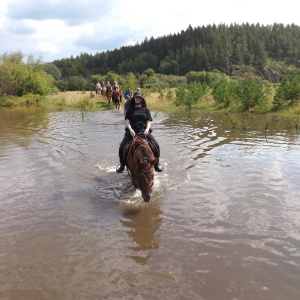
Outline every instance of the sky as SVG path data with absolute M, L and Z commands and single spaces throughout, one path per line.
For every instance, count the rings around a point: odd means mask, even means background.
M 275 23 L 292 24 L 300 25 L 300 20 L 298 9 L 299 0 L 180 0 L 77 0 L 73 1 L 59 0 L 0 0 L 0 55 L 21 51 L 25 57 L 29 55 L 40 59 L 44 62 L 51 62 L 57 59 L 75 57 L 83 53 L 94 54 L 117 49 L 123 46 L 134 45 L 152 37 L 155 38 L 178 33 L 187 29 L 189 25 L 193 27 L 224 24 L 228 25 L 248 23 L 250 24 L 271 25 Z

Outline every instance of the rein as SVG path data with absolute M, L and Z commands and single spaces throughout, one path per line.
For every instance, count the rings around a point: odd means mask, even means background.
M 144 139 L 137 135 L 137 136 L 134 137 L 130 145 L 130 147 L 128 151 L 127 158 L 126 156 L 126 161 L 128 161 L 128 158 L 131 152 L 131 150 L 135 145 L 135 142 L 137 139 L 144 140 Z M 134 156 L 135 154 L 135 153 L 140 146 L 145 146 L 149 148 L 147 149 L 151 150 L 149 151 L 153 153 L 148 143 L 146 144 L 143 143 L 139 144 L 136 148 L 135 146 L 134 152 Z
M 137 139 L 144 140 L 146 140 L 137 135 L 133 139 L 133 141 L 132 141 L 128 152 L 126 161 L 128 161 L 128 158 L 131 152 L 132 148 L 134 148 L 134 152 L 133 154 L 134 158 L 136 157 L 136 153 L 139 148 L 145 146 L 143 147 L 147 147 L 150 152 L 153 153 L 148 143 L 142 143 L 136 146 L 135 147 L 135 142 Z M 149 188 L 151 188 L 153 184 L 151 186 L 149 183 L 149 179 L 148 181 L 149 176 L 153 171 L 153 165 L 150 170 L 147 171 L 142 169 L 142 167 L 141 165 L 138 169 L 138 173 L 142 173 Z M 138 175 L 138 180 L 140 186 L 140 182 L 139 177 Z

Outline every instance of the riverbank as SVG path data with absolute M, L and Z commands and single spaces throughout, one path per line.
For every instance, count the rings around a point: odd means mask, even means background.
M 114 108 L 113 103 L 108 103 L 108 100 L 104 97 L 95 95 L 95 92 L 79 91 L 68 91 L 64 92 L 59 92 L 55 94 L 42 97 L 43 96 L 29 94 L 22 97 L 10 97 L 5 99 L 1 99 L 0 107 L 19 107 L 40 106 L 53 107 L 59 110 L 70 109 L 91 110 L 108 110 Z M 158 91 L 144 90 L 144 96 L 148 106 L 151 111 L 160 111 L 166 113 L 179 110 L 194 111 L 220 112 L 233 114 L 239 112 L 237 108 L 232 107 L 222 108 L 217 104 L 213 97 L 209 94 L 200 100 L 190 106 L 184 105 L 177 105 L 175 100 L 176 96 L 176 88 L 169 88 Z M 300 103 L 295 100 L 293 105 L 285 104 L 279 111 L 273 112 L 271 108 L 263 113 L 269 113 L 281 116 L 291 116 L 297 119 L 300 119 Z M 259 114 L 263 112 L 253 109 L 244 113 L 255 114 Z M 124 97 L 120 107 L 123 111 L 124 103 Z M 268 106 L 271 107 L 271 102 Z
M 175 89 L 165 89 L 161 91 L 153 91 L 147 90 L 143 93 L 150 110 L 155 111 L 169 112 L 179 110 L 188 110 L 214 111 L 232 113 L 238 112 L 231 109 L 233 108 L 220 108 L 210 94 L 191 106 L 181 105 L 182 106 L 175 105 L 174 101 L 175 97 Z M 109 104 L 107 99 L 105 97 L 94 95 L 96 94 L 92 92 L 70 91 L 65 92 L 60 92 L 54 95 L 49 96 L 48 95 L 44 101 L 44 105 L 48 105 L 57 107 L 61 109 L 66 108 L 78 108 L 87 110 L 102 109 L 102 110 L 111 109 L 114 107 L 112 103 Z M 267 111 L 264 113 L 272 113 L 280 115 L 285 115 L 300 116 L 300 103 L 295 101 L 293 106 L 287 105 L 277 112 Z M 261 113 L 253 109 L 245 113 Z M 121 109 L 123 109 L 124 99 L 121 105 Z
M 114 108 L 112 101 L 109 104 L 106 97 L 96 95 L 92 92 L 69 91 L 67 92 L 60 92 L 54 95 L 47 96 L 43 103 L 46 105 L 54 106 L 64 108 L 70 107 L 81 108 L 89 110 L 98 109 L 110 109 Z M 144 95 L 149 109 L 159 111 L 163 111 L 165 112 L 174 110 L 176 108 L 171 98 L 162 97 L 159 92 L 146 92 Z M 124 97 L 121 106 L 122 110 L 124 106 Z

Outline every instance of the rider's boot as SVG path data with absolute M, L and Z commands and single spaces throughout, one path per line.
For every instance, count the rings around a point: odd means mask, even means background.
M 164 168 L 159 162 L 159 157 L 156 163 L 155 162 L 154 168 L 156 172 L 161 172 L 165 169 Z
M 122 163 L 118 165 L 116 169 L 116 172 L 119 173 L 123 173 L 125 168 L 125 164 Z

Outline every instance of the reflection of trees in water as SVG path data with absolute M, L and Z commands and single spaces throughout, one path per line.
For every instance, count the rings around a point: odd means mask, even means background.
M 120 220 L 123 226 L 129 229 L 127 232 L 128 234 L 136 244 L 128 248 L 138 253 L 134 255 L 129 256 L 138 263 L 145 264 L 149 258 L 150 254 L 148 250 L 154 249 L 158 249 L 159 245 L 159 241 L 155 234 L 159 227 L 162 221 L 162 217 L 160 217 L 162 211 L 155 207 L 150 207 L 144 208 L 139 214 L 130 215 L 125 219 Z
M 10 143 L 12 141 L 17 144 L 21 147 L 26 147 L 32 142 L 29 138 L 36 133 L 46 129 L 48 125 L 49 119 L 48 121 L 47 110 L 39 107 L 23 107 L 25 108 L 7 109 L 1 109 L 0 116 L 0 131 L 4 137 L 10 137 L 6 139 L 1 139 L 1 147 L 6 142 Z

